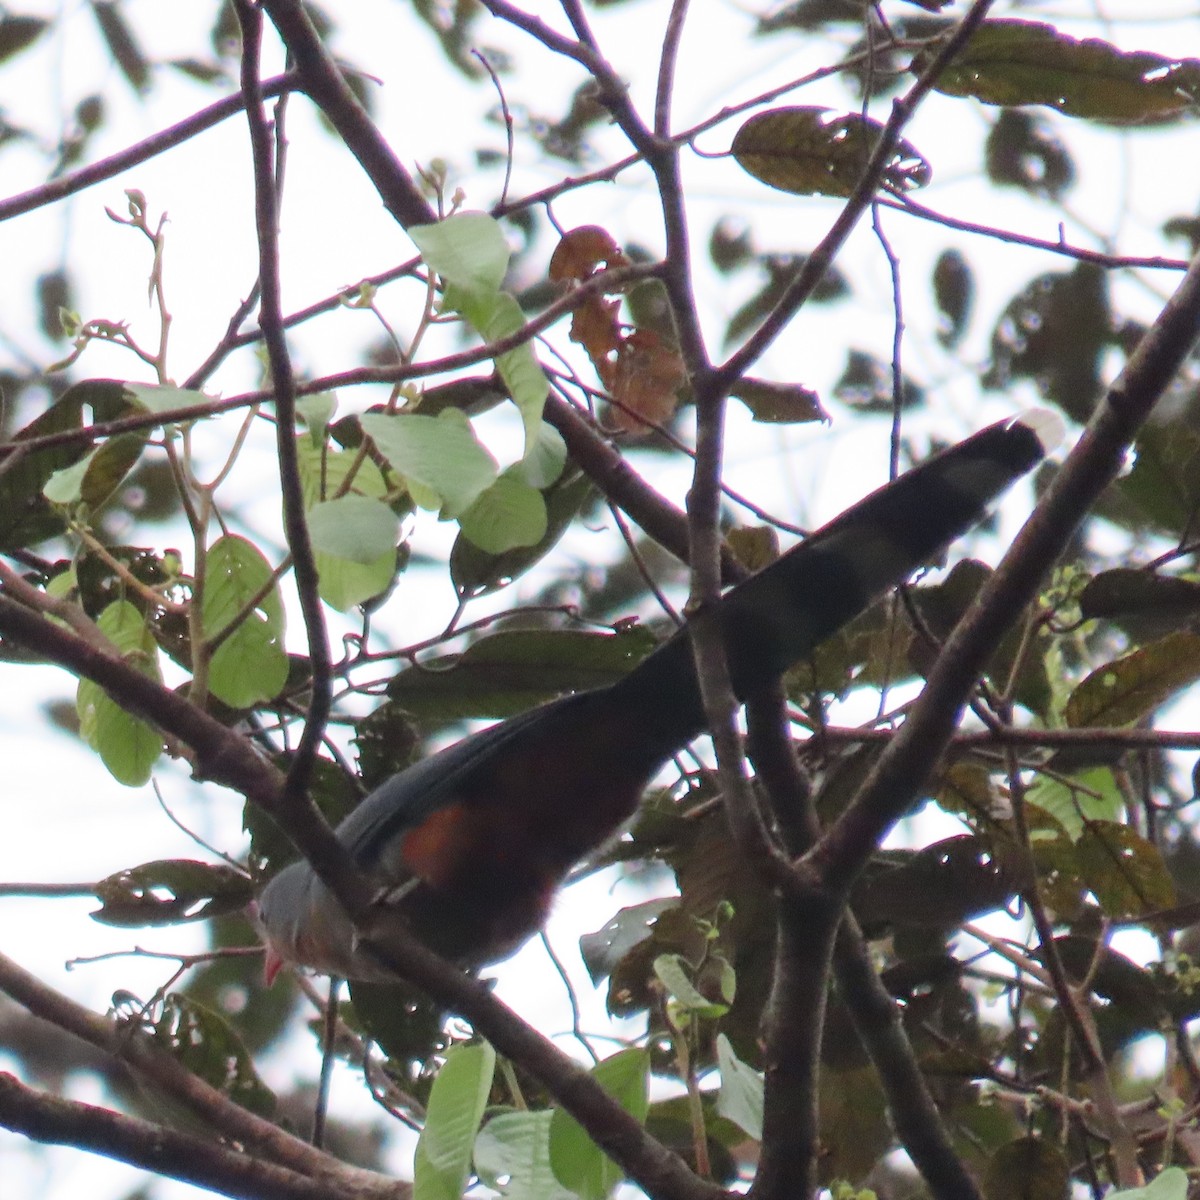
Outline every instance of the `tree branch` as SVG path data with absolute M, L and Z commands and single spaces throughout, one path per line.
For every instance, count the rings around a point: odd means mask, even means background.
M 115 154 L 72 172 L 66 173 L 42 185 L 0 201 L 0 222 L 54 203 L 94 185 L 114 177 L 131 167 L 147 161 L 211 128 L 242 111 L 245 103 L 240 93 L 221 100 L 193 115 Z M 289 73 L 268 79 L 262 83 L 263 96 L 274 97 L 296 89 L 298 85 L 294 75 Z
M 406 1185 L 342 1163 L 237 1104 L 183 1067 L 181 1063 L 142 1034 L 94 1013 L 46 985 L 9 958 L 0 953 L 0 989 L 35 1016 L 97 1048 L 126 1065 L 151 1084 L 228 1137 L 298 1174 L 339 1189 L 353 1187 L 351 1194 L 378 1200 L 394 1200 L 409 1193 Z
M 945 43 L 904 97 L 894 102 L 892 114 L 883 129 L 861 179 L 831 227 L 760 327 L 717 371 L 713 386 L 726 388 L 748 370 L 782 331 L 820 282 L 850 233 L 872 202 L 904 128 L 937 79 L 963 47 L 987 14 L 994 0 L 976 0 L 953 34 Z
M 276 440 L 285 534 L 305 626 L 311 673 L 311 697 L 302 735 L 289 768 L 282 803 L 287 807 L 306 790 L 331 709 L 332 683 L 331 655 L 312 544 L 308 533 L 296 435 L 296 387 L 283 323 L 278 230 L 280 200 L 274 164 L 272 138 L 263 109 L 258 67 L 262 27 L 261 12 L 247 0 L 234 0 L 242 32 L 242 82 L 252 150 L 261 299 L 259 321 L 268 357 L 275 400 Z
M 379 191 L 386 207 L 403 227 L 436 222 L 437 215 L 346 83 L 340 70 L 325 48 L 299 0 L 262 0 L 262 7 L 267 13 L 295 62 L 296 73 L 309 97 L 320 107 L 342 140 Z
M 23 1085 L 12 1074 L 0 1072 L 0 1125 L 40 1142 L 72 1146 L 141 1167 L 160 1176 L 179 1179 L 242 1200 L 356 1200 L 378 1194 L 347 1181 L 315 1180 L 287 1168 L 225 1147 L 218 1142 L 88 1104 L 50 1096 Z M 391 1198 L 401 1195 L 392 1188 Z
M 959 1156 L 921 1070 L 911 1042 L 903 1026 L 894 997 L 884 987 L 871 961 L 871 952 L 852 912 L 845 913 L 836 939 L 833 962 L 839 995 L 846 1005 L 858 1035 L 866 1049 L 887 1098 L 889 1115 L 899 1140 L 917 1168 L 935 1200 L 982 1200 L 982 1193 Z
M 1096 500 L 1120 470 L 1135 435 L 1169 385 L 1200 334 L 1200 260 L 1195 258 L 1175 294 L 1143 337 L 1029 519 L 963 619 L 949 637 L 905 723 L 878 760 L 856 798 L 809 855 L 812 866 L 839 890 L 847 889 L 893 822 L 908 808 L 952 736 L 966 699 L 1003 633 L 1036 594 L 1039 583 Z
M 843 909 L 832 954 L 839 993 L 873 1065 L 887 1099 L 890 1117 L 900 1142 L 916 1166 L 935 1200 L 982 1200 L 979 1187 L 966 1170 L 925 1081 L 912 1046 L 900 1020 L 895 1001 L 880 981 L 854 915 Z M 789 734 L 785 697 L 781 686 L 752 697 L 747 705 L 749 751 L 760 783 L 767 789 L 790 854 L 801 855 L 820 836 L 820 826 L 806 777 L 798 764 Z M 769 1163 L 773 1178 L 784 1178 L 777 1165 Z M 764 1163 L 770 1157 L 764 1140 Z M 792 890 L 789 881 L 785 881 L 784 892 Z

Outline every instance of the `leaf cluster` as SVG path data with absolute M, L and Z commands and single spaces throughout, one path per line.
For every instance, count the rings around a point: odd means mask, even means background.
M 978 176 L 1057 220 L 1085 174 L 1076 129 L 1111 137 L 1179 128 L 1195 109 L 1200 63 L 999 15 L 970 27 L 932 0 L 922 15 L 813 0 L 782 6 L 756 28 L 779 45 L 799 29 L 828 56 L 816 75 L 772 87 L 686 131 L 672 127 L 668 91 L 679 43 L 663 34 L 658 108 L 647 120 L 591 29 L 638 15 L 621 4 L 563 4 L 569 35 L 505 1 L 412 6 L 454 70 L 448 90 L 501 85 L 501 115 L 519 145 L 557 158 L 553 183 L 510 192 L 508 156 L 484 152 L 467 208 L 449 159 L 412 176 L 383 145 L 366 72 L 332 59 L 335 20 L 312 6 L 223 4 L 202 54 L 160 59 L 122 5 L 87 7 L 119 85 L 147 104 L 168 74 L 244 91 L 209 121 L 255 105 L 251 35 L 260 6 L 289 52 L 288 103 L 313 102 L 412 240 L 412 258 L 293 314 L 245 303 L 202 365 L 179 383 L 169 342 L 171 258 L 165 222 L 134 188 L 117 232 L 145 248 L 155 337 L 143 339 L 125 315 L 82 317 L 73 298 L 87 261 L 47 267 L 30 298 L 59 362 L 5 371 L 0 460 L 0 656 L 8 673 L 53 665 L 77 673 L 75 728 L 113 778 L 142 790 L 172 756 L 244 791 L 243 836 L 207 857 L 138 862 L 86 885 L 98 922 L 124 929 L 209 921 L 212 955 L 182 955 L 153 997 L 118 996 L 112 1017 L 159 1091 L 128 1110 L 291 1174 L 277 1194 L 346 1194 L 364 1179 L 272 1126 L 278 1106 L 254 1066 L 310 1003 L 307 986 L 263 989 L 242 910 L 261 881 L 311 844 L 282 779 L 334 824 L 368 791 L 461 729 L 618 679 L 656 645 L 682 584 L 688 554 L 699 599 L 716 562 L 730 580 L 772 558 L 778 525 L 721 475 L 722 406 L 759 427 L 893 420 L 895 467 L 941 442 L 943 381 L 969 379 L 971 403 L 1027 395 L 1094 431 L 1152 325 L 1113 279 L 1181 266 L 1161 256 L 1132 258 L 927 209 L 944 149 L 906 119 L 929 92 L 980 120 Z M 1124 1199 L 1182 1200 L 1200 1078 L 1190 1025 L 1200 1013 L 1192 939 L 1199 885 L 1191 825 L 1196 788 L 1179 753 L 1200 749 L 1188 706 L 1200 676 L 1200 584 L 1196 580 L 1200 358 L 1186 345 L 1159 386 L 1170 400 L 1127 435 L 1128 466 L 1037 569 L 1041 590 L 1014 611 L 977 672 L 893 816 L 935 816 L 899 847 L 861 836 L 833 918 L 792 869 L 840 853 L 829 834 L 886 765 L 915 695 L 1004 574 L 971 557 L 867 610 L 785 678 L 792 791 L 764 764 L 754 785 L 698 749 L 654 785 L 625 836 L 579 865 L 645 883 L 634 901 L 592 913 L 578 945 L 618 1046 L 574 1030 L 593 1063 L 586 1072 L 507 1019 L 486 991 L 431 996 L 413 984 L 356 984 L 313 1023 L 323 1049 L 361 1073 L 383 1116 L 418 1128 L 413 1189 L 450 1200 L 475 1185 L 494 1195 L 604 1198 L 630 1178 L 653 1196 L 701 1199 L 749 1178 L 762 1196 L 908 1187 L 893 1152 L 902 1145 L 934 1197 L 1066 1196 L 1115 1184 Z M 893 279 L 892 341 L 867 336 L 862 275 L 843 250 L 850 225 L 870 209 L 936 231 L 932 254 L 880 249 Z M 789 206 L 787 244 L 743 217 L 697 205 L 680 175 L 702 136 L 723 138 L 723 177 Z M 0 211 L 12 217 L 80 191 L 111 100 L 83 94 L 45 159 L 46 188 Z M 269 330 L 320 341 L 332 314 L 368 322 L 388 352 L 314 378 L 291 368 Z M 585 73 L 560 114 L 507 96 L 530 89 L 508 48 L 478 49 L 489 28 L 515 34 Z M 451 617 L 444 633 L 417 641 L 396 618 L 430 527 L 448 533 L 437 561 Z M 802 307 L 838 328 L 824 380 L 800 383 L 767 355 Z M 638 167 L 665 217 L 651 234 L 613 215 L 600 186 Z M 13 14 L 0 16 L 0 62 L 35 54 L 56 24 Z M 992 240 L 1040 252 L 999 300 L 981 244 Z M 655 489 L 660 471 L 692 455 L 691 522 Z M 584 532 L 610 514 L 624 535 L 621 562 L 588 563 Z M 0 962 L 0 988 L 65 1031 L 72 1023 Z M 252 1196 L 249 1168 L 214 1161 L 197 1181 Z M 220 395 L 212 380 L 228 361 L 254 365 L 255 389 Z M 0 156 L 36 138 L 11 112 L 0 125 Z M 121 354 L 126 378 L 87 378 L 98 353 Z M 284 172 L 259 166 L 256 185 L 278 210 Z M 1153 1042 L 1168 1064 L 1149 1078 L 1136 1053 Z M 188 142 L 199 127 L 184 123 L 145 156 Z M 1191 208 L 1163 229 L 1196 239 Z M 77 1125 L 72 1144 L 119 1148 Z M 1053 493 L 1061 467 L 1046 466 L 1035 491 Z M 741 735 L 714 727 L 719 759 Z

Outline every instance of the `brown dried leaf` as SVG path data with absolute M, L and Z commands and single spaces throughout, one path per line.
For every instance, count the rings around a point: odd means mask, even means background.
M 637 433 L 646 431 L 646 426 L 662 424 L 674 413 L 677 402 L 676 392 L 687 376 L 679 351 L 664 342 L 654 330 L 640 329 L 630 334 L 621 345 L 616 362 L 609 370 L 600 372 L 613 400 L 612 417 L 617 426 L 626 432 Z
M 591 297 L 573 313 L 570 338 L 584 347 L 593 363 L 599 371 L 601 362 L 606 361 L 621 348 L 621 324 L 618 317 L 620 302 L 616 300 L 606 301 L 598 297 Z
M 600 226 L 591 225 L 577 228 L 565 234 L 552 254 L 549 267 L 549 278 L 554 281 L 573 280 L 582 281 L 592 275 L 601 264 L 607 269 L 629 265 L 629 260 L 610 234 Z

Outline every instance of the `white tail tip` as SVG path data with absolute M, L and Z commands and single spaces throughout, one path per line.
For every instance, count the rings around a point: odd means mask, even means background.
M 1061 444 L 1065 436 L 1065 424 L 1062 418 L 1057 412 L 1044 408 L 1034 408 L 1014 418 L 1012 423 L 1022 425 L 1030 429 L 1039 440 L 1044 454 L 1050 454 Z

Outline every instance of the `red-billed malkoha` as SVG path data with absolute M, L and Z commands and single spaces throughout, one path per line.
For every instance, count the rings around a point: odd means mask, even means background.
M 645 787 L 662 765 L 704 729 L 705 721 L 687 632 L 680 632 L 612 686 L 568 695 L 470 736 L 394 776 L 368 796 L 336 830 L 339 838 L 430 947 L 470 969 L 505 958 L 541 927 L 559 885 L 576 863 L 617 831 L 633 812 Z M 717 609 L 734 688 L 739 697 L 783 672 L 979 521 L 995 498 L 1041 460 L 1060 434 L 1056 416 L 1039 412 L 988 427 L 876 491 L 722 598 Z M 390 978 L 356 947 L 353 930 L 343 911 L 303 860 L 279 872 L 260 894 L 259 917 L 268 949 L 268 978 L 286 962 L 353 979 Z

